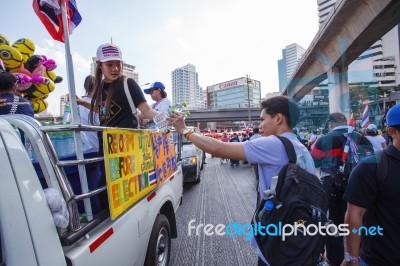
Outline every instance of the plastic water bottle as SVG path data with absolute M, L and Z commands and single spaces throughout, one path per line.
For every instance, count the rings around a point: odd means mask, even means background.
M 157 129 L 161 131 L 168 131 L 169 127 L 169 124 L 167 120 L 165 120 L 169 117 L 168 114 L 162 113 L 159 114 L 153 117 L 153 119 Z
M 68 101 L 65 105 L 64 109 L 63 120 L 63 124 L 67 124 L 71 123 L 71 106 L 69 102 Z
M 259 222 L 264 225 L 267 224 L 267 220 L 268 218 L 275 206 L 274 207 L 274 202 L 271 200 L 267 200 L 265 203 L 264 207 L 260 212 L 258 218 L 259 218 Z

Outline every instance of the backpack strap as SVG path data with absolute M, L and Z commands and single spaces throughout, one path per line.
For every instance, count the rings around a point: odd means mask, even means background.
M 284 146 L 289 159 L 289 163 L 296 164 L 297 160 L 297 156 L 293 145 L 291 141 L 287 138 L 286 137 L 278 136 L 276 135 L 277 138 L 282 142 Z
M 129 88 L 127 82 L 127 77 L 124 77 L 124 90 L 130 106 L 133 116 L 136 118 L 138 127 L 137 125 L 138 130 L 140 128 L 139 121 L 137 114 L 137 111 L 135 106 L 133 102 L 132 96 L 129 90 Z

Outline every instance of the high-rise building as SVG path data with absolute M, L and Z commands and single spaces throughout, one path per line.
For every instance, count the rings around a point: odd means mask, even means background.
M 278 60 L 279 87 L 279 91 L 281 92 L 286 87 L 287 83 L 290 79 L 296 68 L 301 58 L 305 51 L 305 49 L 296 43 L 294 43 L 284 47 L 286 48 L 282 50 L 282 59 Z
M 336 1 L 337 0 L 317 0 L 318 8 L 318 15 L 319 19 L 318 21 L 320 25 L 324 22 L 326 18 L 329 14 L 333 6 L 335 5 Z
M 394 70 L 400 65 L 399 58 L 400 45 L 399 40 L 400 36 L 399 31 L 399 26 L 397 25 L 392 30 L 387 33 L 359 56 L 356 60 L 349 65 L 348 70 L 348 80 L 350 85 L 364 84 L 374 87 L 382 87 L 380 88 L 398 86 L 400 83 L 400 74 Z M 336 3 L 336 0 L 318 0 L 319 23 L 322 24 Z
M 172 78 L 172 98 L 173 104 L 181 104 L 184 102 L 188 105 L 188 110 L 195 110 L 202 109 L 203 105 L 203 93 L 201 88 L 198 83 L 198 74 L 195 66 L 191 64 L 188 64 L 184 66 L 173 70 L 171 74 Z
M 260 81 L 245 77 L 241 77 L 236 79 L 216 84 L 215 85 L 207 86 L 207 104 L 209 109 L 218 109 L 241 108 L 248 108 L 250 103 L 250 107 L 259 107 L 261 100 L 261 85 Z

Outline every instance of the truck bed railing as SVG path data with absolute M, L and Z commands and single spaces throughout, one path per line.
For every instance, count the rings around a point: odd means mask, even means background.
M 63 245 L 71 245 L 77 240 L 109 216 L 108 210 L 101 211 L 93 218 L 90 205 L 90 198 L 106 190 L 106 185 L 92 190 L 90 190 L 86 187 L 82 187 L 82 180 L 87 184 L 86 165 L 98 162 L 104 164 L 104 156 L 96 156 L 92 158 L 83 158 L 83 154 L 80 155 L 75 152 L 76 160 L 66 160 L 59 157 L 52 141 L 50 134 L 54 132 L 74 132 L 91 131 L 100 132 L 108 127 L 81 125 L 63 125 L 41 126 L 38 121 L 30 117 L 23 115 L 2 115 L 1 117 L 7 120 L 10 124 L 24 132 L 25 139 L 28 139 L 33 150 L 36 156 L 35 160 L 39 163 L 43 176 L 48 187 L 55 188 L 61 192 L 67 204 L 69 215 L 69 230 L 59 231 L 61 241 Z M 79 177 L 81 184 L 82 193 L 77 195 L 74 192 L 64 168 L 72 166 L 78 166 Z M 77 202 L 86 200 L 89 202 L 89 207 L 85 204 L 85 212 L 87 221 L 81 223 L 81 215 L 78 210 Z M 178 138 L 173 137 L 176 148 L 178 163 L 181 157 L 182 139 L 180 135 Z

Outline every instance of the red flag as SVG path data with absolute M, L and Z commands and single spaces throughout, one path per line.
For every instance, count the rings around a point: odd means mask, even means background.
M 356 120 L 354 119 L 354 115 L 352 112 L 351 115 L 349 122 L 349 126 L 356 127 Z
M 33 0 L 33 8 L 35 12 L 46 28 L 52 37 L 54 39 L 61 42 L 64 42 L 64 27 L 63 29 L 60 1 L 62 5 L 62 3 L 67 2 L 67 20 L 69 30 L 69 34 L 71 34 L 75 27 L 78 26 L 82 19 L 77 9 L 75 0 Z

